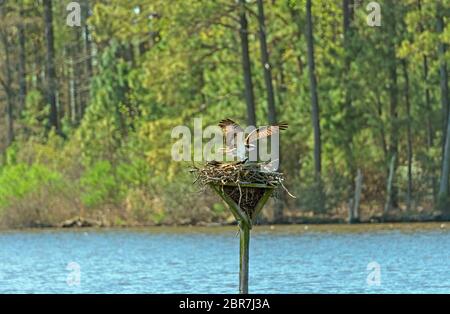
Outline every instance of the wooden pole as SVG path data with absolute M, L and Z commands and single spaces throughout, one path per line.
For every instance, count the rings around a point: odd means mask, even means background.
M 250 227 L 245 223 L 241 222 L 239 225 L 240 231 L 240 261 L 239 284 L 239 294 L 248 294 L 248 290 L 249 268 L 249 253 L 250 231 Z
M 240 245 L 239 292 L 241 294 L 248 294 L 249 268 L 249 256 L 250 232 L 252 225 L 256 220 L 256 217 L 263 207 L 271 195 L 275 187 L 262 184 L 253 184 L 241 184 L 241 188 L 260 188 L 265 189 L 265 192 L 255 207 L 252 219 L 246 214 L 234 200 L 223 191 L 223 186 L 211 184 L 210 186 L 216 194 L 222 198 L 238 222 L 240 234 Z M 238 186 L 234 184 L 224 184 L 230 186 Z

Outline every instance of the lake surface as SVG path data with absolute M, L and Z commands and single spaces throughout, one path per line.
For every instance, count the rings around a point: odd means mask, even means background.
M 238 289 L 238 267 L 239 238 L 236 234 L 236 227 L 218 228 L 159 228 L 119 230 L 56 230 L 0 232 L 0 293 L 236 293 Z M 298 226 L 269 228 L 256 226 L 251 238 L 249 291 L 253 293 L 450 293 L 450 226 L 435 224 L 404 226 L 393 225 L 379 227 L 365 226 Z

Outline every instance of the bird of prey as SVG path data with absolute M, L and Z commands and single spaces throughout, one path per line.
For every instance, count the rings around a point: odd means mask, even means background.
M 232 120 L 227 118 L 220 121 L 218 125 L 222 130 L 226 145 L 222 150 L 229 154 L 239 157 L 237 158 L 242 161 L 246 159 L 246 152 L 256 149 L 256 144 L 259 139 L 265 138 L 277 133 L 288 128 L 288 124 L 283 122 L 277 124 L 266 126 L 262 126 L 252 131 L 244 139 L 244 129 L 238 124 Z

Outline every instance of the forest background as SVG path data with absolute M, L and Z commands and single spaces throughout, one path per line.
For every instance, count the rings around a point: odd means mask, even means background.
M 192 0 L 176 1 L 154 0 L 82 0 L 77 2 L 44 0 L 0 0 L 0 225 L 4 227 L 60 226 L 62 222 L 78 217 L 106 226 L 170 224 L 218 224 L 232 221 L 223 204 L 212 193 L 200 193 L 189 172 L 190 163 L 173 162 L 171 131 L 177 125 L 193 126 L 193 118 L 202 117 L 204 124 L 214 125 L 222 118 L 229 117 L 243 124 L 264 125 L 284 120 L 291 126 L 281 137 L 281 169 L 286 175 L 286 187 L 298 198 L 294 199 L 282 193 L 280 201 L 271 201 L 260 222 L 297 222 L 427 220 L 447 219 L 450 213 L 449 190 L 450 135 L 448 76 L 450 33 L 450 2 L 442 0 L 365 1 L 359 0 Z

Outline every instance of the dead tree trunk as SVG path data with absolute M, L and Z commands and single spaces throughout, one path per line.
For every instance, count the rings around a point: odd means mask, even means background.
M 393 184 L 395 173 L 395 171 L 396 155 L 393 155 L 390 162 L 389 169 L 389 173 L 387 183 L 387 194 L 386 201 L 384 209 L 384 213 L 385 215 L 391 210 L 393 206 L 392 195 Z
M 362 173 L 360 169 L 357 170 L 357 175 L 355 179 L 355 186 L 354 197 L 352 201 L 349 206 L 349 223 L 354 223 L 359 221 L 359 208 L 361 196 L 363 179 Z

